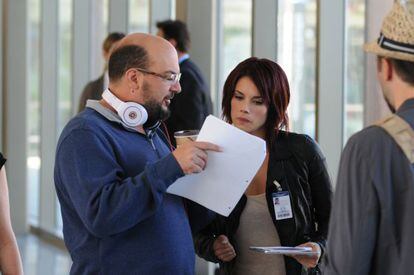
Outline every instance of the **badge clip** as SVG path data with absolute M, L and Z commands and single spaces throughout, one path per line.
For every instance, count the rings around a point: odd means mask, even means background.
M 278 192 L 281 192 L 282 190 L 282 188 L 278 181 L 274 180 L 273 183 L 274 183 L 276 187 Z

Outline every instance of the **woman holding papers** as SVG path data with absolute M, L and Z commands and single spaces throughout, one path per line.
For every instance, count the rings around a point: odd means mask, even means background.
M 331 204 L 332 191 L 324 157 L 317 144 L 309 136 L 284 131 L 289 125 L 287 110 L 290 97 L 289 85 L 285 73 L 278 64 L 266 59 L 250 58 L 240 63 L 231 73 L 224 84 L 222 107 L 224 120 L 249 133 L 264 139 L 267 144 L 267 154 L 264 162 L 233 211 L 228 217 L 218 216 L 216 220 L 195 236 L 195 245 L 198 255 L 210 261 L 220 263 L 221 274 L 303 274 L 302 271 L 307 269 L 307 274 L 319 274 L 318 264 L 325 247 Z M 293 255 L 285 256 L 274 254 L 266 254 L 251 250 L 251 246 L 302 246 L 311 248 L 313 252 L 308 255 Z

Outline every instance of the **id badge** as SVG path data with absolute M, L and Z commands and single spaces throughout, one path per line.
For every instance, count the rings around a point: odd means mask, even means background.
M 287 191 L 281 191 L 272 194 L 275 214 L 276 220 L 282 220 L 292 218 L 293 216 L 290 199 L 289 192 Z

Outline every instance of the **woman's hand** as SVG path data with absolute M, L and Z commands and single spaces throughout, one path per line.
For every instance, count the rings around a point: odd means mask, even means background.
M 307 268 L 315 268 L 318 263 L 319 259 L 321 255 L 321 249 L 319 245 L 317 243 L 313 242 L 307 242 L 296 247 L 311 247 L 313 252 L 317 252 L 316 254 L 308 255 L 292 255 L 293 259 L 294 258 L 300 263 Z
M 235 251 L 233 247 L 230 243 L 226 235 L 219 235 L 214 242 L 213 247 L 215 255 L 218 259 L 224 262 L 228 262 L 234 259 L 236 255 Z

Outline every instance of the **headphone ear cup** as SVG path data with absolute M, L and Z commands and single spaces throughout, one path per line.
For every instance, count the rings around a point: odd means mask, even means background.
M 143 125 L 147 120 L 148 118 L 148 114 L 145 108 L 141 105 L 137 103 L 133 102 L 124 102 L 120 107 L 118 111 L 118 114 L 123 122 L 128 126 L 131 127 L 135 127 L 139 125 Z

